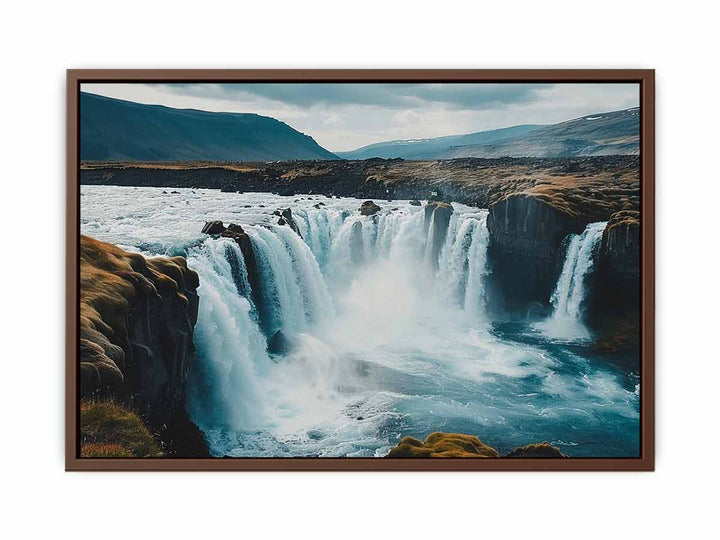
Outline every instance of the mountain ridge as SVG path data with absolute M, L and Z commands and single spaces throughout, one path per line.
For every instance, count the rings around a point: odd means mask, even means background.
M 80 156 L 83 161 L 172 161 L 195 160 L 222 161 L 262 161 L 304 159 L 337 160 L 337 156 L 319 145 L 311 136 L 301 133 L 282 121 L 253 113 L 212 112 L 193 109 L 180 109 L 159 105 L 149 105 L 81 92 L 80 97 Z
M 586 115 L 554 124 L 544 125 L 527 124 L 461 135 L 453 135 L 427 139 L 404 139 L 374 143 L 349 152 L 337 152 L 338 156 L 346 159 L 397 158 L 416 160 L 438 159 L 522 157 L 572 157 L 614 155 L 639 155 L 639 107 L 627 109 Z

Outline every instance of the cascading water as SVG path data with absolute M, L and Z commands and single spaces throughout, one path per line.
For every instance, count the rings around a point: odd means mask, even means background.
M 238 289 L 248 288 L 242 254 L 235 242 L 227 239 L 208 239 L 199 247 L 191 249 L 188 254 L 188 264 L 199 274 L 200 282 L 198 293 L 201 297 L 195 333 L 195 341 L 198 357 L 199 374 L 191 380 L 188 406 L 192 416 L 201 427 L 207 428 L 219 423 L 240 430 L 252 429 L 263 422 L 264 414 L 257 383 L 269 367 L 265 338 L 261 332 L 253 315 L 253 307 L 248 299 L 238 293 Z M 234 273 L 230 261 L 241 266 Z
M 438 280 L 444 300 L 467 311 L 478 318 L 484 316 L 485 300 L 485 283 L 488 272 L 487 253 L 489 234 L 486 226 L 487 212 L 481 212 L 477 214 L 454 215 L 451 220 L 446 241 L 440 254 Z
M 571 234 L 567 240 L 567 250 L 562 270 L 551 298 L 553 313 L 549 319 L 536 326 L 552 338 L 580 340 L 588 339 L 590 335 L 582 320 L 582 306 L 587 294 L 587 278 L 591 273 L 594 266 L 595 249 L 602 237 L 607 222 L 590 223 L 581 234 Z
M 179 189 L 177 195 L 163 194 L 162 189 L 82 186 L 82 233 L 152 254 L 183 254 L 200 277 L 198 321 L 195 330 L 198 370 L 191 382 L 187 404 L 191 417 L 206 435 L 215 456 L 384 456 L 405 434 L 422 438 L 434 430 L 473 433 L 502 451 L 530 442 L 548 440 L 574 455 L 630 455 L 637 450 L 638 380 L 625 381 L 603 364 L 528 331 L 501 330 L 485 313 L 488 235 L 485 210 L 456 204 L 436 261 L 427 260 L 428 233 L 423 208 L 398 200 L 373 217 L 359 215 L 360 200 L 319 197 L 297 199 L 272 195 Z M 580 235 L 566 294 L 558 287 L 557 313 L 575 313 L 582 301 L 584 281 L 572 278 L 590 270 L 592 246 L 583 241 L 601 234 L 601 228 Z M 241 224 L 252 242 L 259 284 L 251 285 L 241 250 L 233 240 L 200 235 L 203 222 L 214 219 Z M 269 356 L 267 342 L 278 329 L 287 334 L 293 345 L 285 354 Z M 291 207 L 303 238 L 278 223 L 272 209 Z

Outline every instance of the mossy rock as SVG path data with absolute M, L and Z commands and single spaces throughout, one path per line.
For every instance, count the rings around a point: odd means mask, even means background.
M 370 200 L 363 202 L 359 209 L 361 215 L 365 216 L 369 216 L 374 215 L 382 210 L 377 204 Z
M 390 451 L 388 457 L 395 458 L 410 458 L 414 457 L 427 458 L 499 458 L 500 454 L 493 448 L 484 444 L 476 436 L 456 433 L 435 432 L 431 434 L 422 442 L 412 437 L 404 437 L 398 445 Z
M 536 443 L 525 445 L 514 449 L 505 457 L 514 458 L 563 458 L 567 457 L 556 447 L 547 442 L 540 443 Z
M 105 457 L 162 457 L 162 453 L 157 443 L 139 416 L 116 403 L 111 401 L 82 401 L 80 409 L 80 438 L 81 448 L 80 454 L 82 458 Z

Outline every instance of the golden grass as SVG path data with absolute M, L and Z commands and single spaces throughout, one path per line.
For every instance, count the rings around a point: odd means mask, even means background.
M 112 401 L 82 401 L 80 408 L 80 457 L 161 457 L 162 453 L 157 443 L 139 416 L 133 412 Z
M 181 303 L 187 306 L 188 300 L 182 291 L 186 288 L 197 288 L 199 281 L 197 274 L 188 268 L 183 257 L 147 259 L 140 254 L 127 252 L 113 245 L 96 240 L 86 236 L 81 236 L 80 253 L 80 366 L 83 383 L 92 387 L 115 384 L 123 381 L 124 353 L 120 345 L 127 340 L 127 322 L 131 304 L 139 296 L 153 297 L 162 294 L 174 294 Z

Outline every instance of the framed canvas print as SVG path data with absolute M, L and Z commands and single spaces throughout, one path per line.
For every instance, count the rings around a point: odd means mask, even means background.
M 67 266 L 66 467 L 70 470 L 653 470 L 654 461 L 654 72 L 641 70 L 69 70 L 67 112 Z

